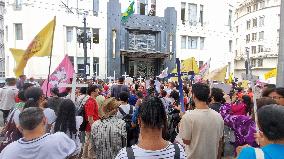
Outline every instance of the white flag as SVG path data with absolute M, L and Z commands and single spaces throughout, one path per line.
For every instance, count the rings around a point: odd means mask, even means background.
M 168 67 L 164 70 L 163 70 L 159 76 L 156 77 L 160 78 L 164 78 L 168 76 Z

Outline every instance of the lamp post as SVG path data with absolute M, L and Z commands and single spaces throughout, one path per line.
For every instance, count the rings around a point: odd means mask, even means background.
M 86 73 L 87 69 L 87 34 L 86 21 L 87 13 L 84 13 L 83 16 L 83 22 L 84 26 L 83 33 L 83 41 L 84 57 L 84 77 L 87 78 L 87 71 Z
M 284 36 L 283 38 L 284 34 L 284 0 L 281 0 L 281 4 L 280 13 L 281 11 L 280 18 L 280 32 L 279 41 L 280 47 L 279 45 L 278 59 L 277 76 L 277 82 L 276 82 L 278 87 L 284 87 Z

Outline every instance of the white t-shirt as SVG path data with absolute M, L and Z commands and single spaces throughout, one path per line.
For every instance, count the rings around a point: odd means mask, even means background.
M 129 114 L 130 109 L 130 105 L 128 104 L 124 105 L 121 105 L 118 107 L 122 108 L 123 111 L 127 114 Z M 122 119 L 123 117 L 123 116 L 118 109 L 117 116 L 118 118 Z M 134 106 L 133 108 L 133 112 L 132 113 L 134 112 Z
M 203 159 L 217 159 L 218 149 L 220 140 L 223 136 L 224 122 L 220 114 L 215 111 L 211 109 L 196 109 L 185 113 L 182 118 L 180 122 L 180 129 L 179 134 L 182 139 L 190 141 L 190 145 L 186 145 L 186 153 L 189 159 L 196 159 L 194 158 Z
M 132 148 L 134 153 L 135 159 L 170 159 L 174 159 L 175 152 L 174 145 L 170 143 L 169 144 L 166 148 L 159 150 L 151 151 L 153 150 L 145 150 L 141 148 L 136 145 L 133 145 Z M 118 154 L 115 159 L 128 159 L 127 155 L 126 148 L 123 148 Z M 180 159 L 186 159 L 186 155 L 184 149 L 181 145 L 178 144 L 180 151 Z
M 53 110 L 49 108 L 45 108 L 43 112 L 45 116 L 47 119 L 48 124 L 51 124 L 55 122 L 56 118 L 57 118 L 55 113 L 54 110 Z M 16 112 L 15 113 L 13 117 L 14 121 L 16 125 L 19 125 L 19 114 L 22 112 L 18 109 L 14 111 Z
M 26 141 L 22 138 L 10 144 L 1 152 L 0 157 L 2 159 L 64 159 L 69 156 L 72 156 L 76 148 L 74 141 L 70 139 L 67 135 L 61 132 L 57 132 L 59 133 L 52 134 L 48 134 L 48 133 L 38 138 L 31 141 Z
M 16 86 L 7 86 L 0 89 L 0 109 L 3 110 L 8 110 L 12 109 L 15 105 L 16 103 L 15 104 L 15 99 L 18 93 L 18 88 L 17 90 Z

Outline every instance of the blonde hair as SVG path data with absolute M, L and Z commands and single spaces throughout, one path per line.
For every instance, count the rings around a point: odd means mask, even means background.
M 114 98 L 108 98 L 110 99 L 106 99 L 103 104 L 103 109 L 102 109 L 105 114 L 104 117 L 106 118 L 112 115 L 115 115 L 117 111 L 118 106 L 119 108 L 120 103 L 121 102 L 119 102 Z

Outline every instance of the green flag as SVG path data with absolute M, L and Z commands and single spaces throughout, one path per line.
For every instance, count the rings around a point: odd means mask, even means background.
M 128 10 L 124 12 L 122 16 L 122 21 L 125 21 L 123 22 L 127 21 L 128 18 L 133 14 L 134 14 L 134 0 L 129 6 L 127 9 Z

